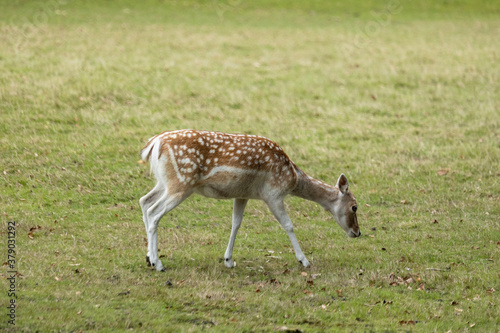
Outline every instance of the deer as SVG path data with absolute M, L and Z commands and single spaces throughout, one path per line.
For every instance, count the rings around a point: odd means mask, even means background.
M 332 186 L 309 176 L 297 167 L 278 144 L 262 136 L 205 131 L 187 130 L 166 131 L 150 138 L 141 151 L 141 161 L 148 162 L 157 182 L 153 189 L 139 200 L 142 211 L 148 242 L 146 261 L 147 266 L 152 266 L 159 271 L 165 271 L 158 255 L 158 237 L 157 232 L 160 219 L 190 196 L 196 194 L 215 199 L 233 199 L 232 226 L 228 245 L 224 255 L 225 266 L 231 268 L 235 266 L 233 259 L 233 249 L 237 233 L 241 225 L 245 208 L 250 198 L 264 201 L 276 219 L 287 233 L 298 261 L 306 268 L 311 265 L 302 251 L 294 232 L 292 222 L 285 209 L 284 200 L 287 194 L 316 202 L 329 212 L 349 237 L 355 238 L 361 235 L 356 213 L 358 208 L 356 199 L 349 189 L 349 182 L 343 173 L 339 176 L 336 185 Z

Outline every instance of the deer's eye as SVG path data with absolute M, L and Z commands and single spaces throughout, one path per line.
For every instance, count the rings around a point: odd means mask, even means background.
M 356 212 L 358 207 L 356 206 L 352 206 L 353 213 L 354 212 Z

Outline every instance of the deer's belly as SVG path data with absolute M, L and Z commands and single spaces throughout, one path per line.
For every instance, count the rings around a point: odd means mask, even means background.
M 194 192 L 210 198 L 223 199 L 239 198 L 258 199 L 262 197 L 263 184 L 266 177 L 266 173 L 262 172 L 247 170 L 228 170 L 220 169 L 199 180 Z

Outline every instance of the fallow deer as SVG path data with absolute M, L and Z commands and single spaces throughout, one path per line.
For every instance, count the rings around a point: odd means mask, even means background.
M 147 265 L 152 265 L 159 271 L 164 270 L 158 255 L 157 230 L 160 219 L 194 193 L 217 199 L 234 199 L 231 234 L 224 257 L 226 266 L 230 268 L 234 266 L 232 255 L 236 235 L 241 224 L 245 207 L 249 199 L 259 199 L 264 201 L 289 236 L 297 259 L 305 267 L 311 265 L 302 252 L 293 230 L 292 223 L 285 209 L 284 200 L 285 196 L 292 195 L 316 202 L 332 214 L 336 221 L 350 237 L 357 237 L 361 235 L 356 215 L 357 207 L 356 199 L 350 191 L 347 178 L 342 173 L 334 187 L 309 176 L 294 164 L 279 145 L 268 139 L 260 136 L 191 130 L 178 130 L 165 132 L 152 137 L 141 151 L 142 161 L 149 161 L 157 182 L 156 187 L 140 199 L 144 222 L 148 238 Z

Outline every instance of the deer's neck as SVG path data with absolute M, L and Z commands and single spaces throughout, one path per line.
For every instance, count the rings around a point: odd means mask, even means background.
M 338 189 L 319 180 L 317 180 L 309 176 L 304 172 L 297 167 L 296 166 L 296 171 L 298 176 L 298 180 L 297 185 L 291 194 L 308 200 L 313 201 L 319 204 L 326 209 L 328 209 L 330 203 L 334 198 L 338 196 Z

